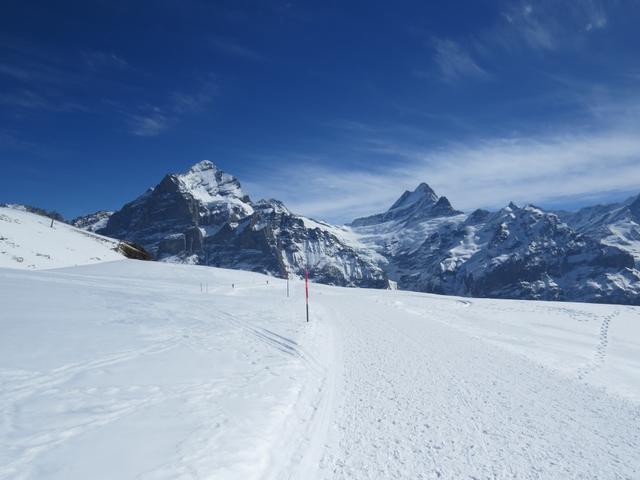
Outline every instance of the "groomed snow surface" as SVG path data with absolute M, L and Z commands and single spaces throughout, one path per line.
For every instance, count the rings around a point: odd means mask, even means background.
M 640 470 L 640 308 L 602 305 L 468 299 L 405 292 L 338 288 L 311 284 L 311 322 L 304 322 L 303 282 L 292 281 L 288 299 L 285 281 L 246 272 L 126 260 L 70 268 L 39 271 L 0 269 L 0 479 L 387 479 L 495 479 L 638 479 Z

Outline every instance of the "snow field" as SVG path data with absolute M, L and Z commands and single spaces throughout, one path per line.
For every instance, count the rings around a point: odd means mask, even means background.
M 123 255 L 113 249 L 117 248 L 118 241 L 82 230 L 60 222 L 55 221 L 51 228 L 51 219 L 28 212 L 12 208 L 0 207 L 0 268 L 40 269 L 57 268 L 124 259 Z
M 178 267 L 156 263 L 125 261 L 87 267 L 43 272 L 1 271 L 3 309 L 0 344 L 0 478 L 260 478 L 280 461 L 271 448 L 285 433 L 283 426 L 298 401 L 308 392 L 302 389 L 321 377 L 299 345 L 302 334 L 310 344 L 315 331 L 292 319 L 293 309 L 286 306 L 285 290 L 266 283 L 263 276 L 242 272 L 215 271 L 204 267 Z M 209 282 L 209 294 L 200 293 L 200 282 Z
M 291 280 L 291 298 L 286 298 L 286 282 L 254 273 L 190 266 L 126 260 L 47 271 L 0 270 L 0 479 L 163 478 L 265 479 L 504 478 L 541 479 L 640 478 L 640 307 L 459 298 L 406 292 L 340 288 L 311 284 L 311 323 L 305 323 L 303 282 Z

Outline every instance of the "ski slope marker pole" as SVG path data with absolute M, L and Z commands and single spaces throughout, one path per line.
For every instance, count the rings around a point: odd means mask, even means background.
M 306 308 L 306 321 L 309 322 L 309 301 L 308 280 L 308 270 L 305 270 L 305 288 Z

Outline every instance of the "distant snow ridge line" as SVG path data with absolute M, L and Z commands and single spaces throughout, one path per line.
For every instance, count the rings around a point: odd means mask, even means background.
M 386 288 L 396 281 L 400 289 L 465 296 L 580 301 L 628 304 L 640 304 L 640 195 L 620 204 L 594 207 L 574 213 L 551 213 L 530 205 L 522 207 L 512 204 L 496 212 L 480 210 L 467 214 L 454 209 L 446 197 L 440 197 L 424 182 L 413 191 L 407 191 L 385 212 L 354 220 L 349 226 L 335 226 L 292 213 L 282 202 L 271 199 L 254 202 L 244 193 L 238 180 L 207 161 L 201 161 L 185 173 L 166 175 L 160 183 L 114 213 L 100 212 L 104 227 L 94 227 L 97 233 L 142 244 L 157 260 L 248 270 L 284 277 L 288 274 L 301 276 L 308 267 L 311 278 L 317 282 L 335 285 Z M 97 213 L 86 223 L 96 226 Z

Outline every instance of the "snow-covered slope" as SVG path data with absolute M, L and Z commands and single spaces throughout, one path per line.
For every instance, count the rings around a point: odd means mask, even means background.
M 90 233 L 55 220 L 52 227 L 50 218 L 25 211 L 20 209 L 0 207 L 0 267 L 28 269 L 38 269 L 55 268 L 123 259 L 123 255 L 117 251 L 118 241 Z
M 0 319 L 0 479 L 140 479 L 177 478 L 258 479 L 520 478 L 634 479 L 640 475 L 640 307 L 457 298 L 426 294 L 311 285 L 310 323 L 304 321 L 304 283 L 292 279 L 288 298 L 285 281 L 243 271 L 125 260 L 57 270 L 31 271 L 0 269 L 1 314 Z

